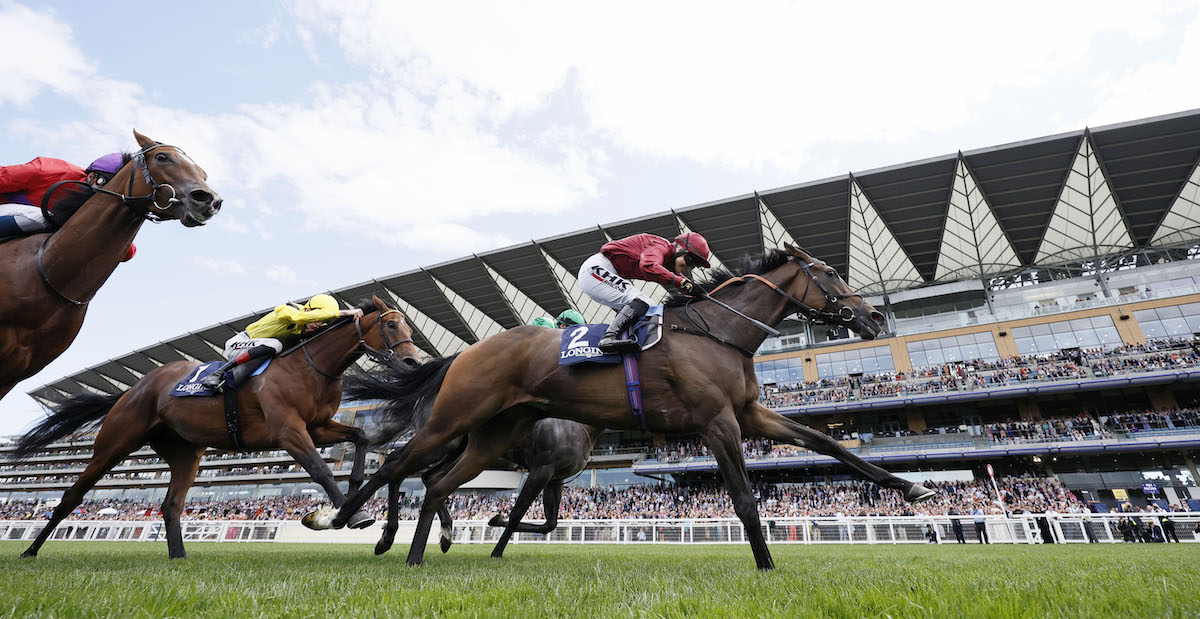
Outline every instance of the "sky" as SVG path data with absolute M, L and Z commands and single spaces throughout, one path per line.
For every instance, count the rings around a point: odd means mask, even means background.
M 69 350 L 0 401 L 0 435 L 19 433 L 45 413 L 25 392 L 76 371 L 180 334 L 310 294 L 533 239 L 763 190 L 941 155 L 1200 107 L 1200 4 L 1193 2 L 858 2 L 850 3 L 756 2 L 417 2 L 342 0 L 174 3 L 127 0 L 102 3 L 0 1 L 0 166 L 51 155 L 82 165 L 107 152 L 135 149 L 132 129 L 185 150 L 209 175 L 209 185 L 224 197 L 223 211 L 205 227 L 186 229 L 176 222 L 142 227 L 136 259 L 119 267 L 91 305 L 84 327 Z

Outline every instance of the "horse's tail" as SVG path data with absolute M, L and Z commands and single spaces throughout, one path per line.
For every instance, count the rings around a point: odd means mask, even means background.
M 28 458 L 36 451 L 83 428 L 91 428 L 98 424 L 108 414 L 115 404 L 125 393 L 109 396 L 93 394 L 80 395 L 51 408 L 52 412 L 48 417 L 19 439 L 16 449 L 10 459 L 17 460 Z
M 376 411 L 376 427 L 371 433 L 371 443 L 376 446 L 387 443 L 404 433 L 419 428 L 426 420 L 447 373 L 458 354 L 430 361 L 411 369 L 393 365 L 385 371 L 354 374 L 343 377 L 343 397 L 350 401 L 383 400 L 385 405 Z

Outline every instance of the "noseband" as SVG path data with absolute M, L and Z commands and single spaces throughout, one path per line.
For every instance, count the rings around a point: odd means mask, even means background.
M 381 339 L 384 345 L 384 349 L 376 349 L 367 344 L 358 318 L 355 319 L 356 330 L 359 336 L 360 345 L 369 358 L 378 363 L 386 364 L 395 358 L 395 348 L 406 343 L 410 343 L 414 341 L 411 337 L 395 342 L 391 344 L 383 327 L 384 317 L 391 313 L 401 314 L 400 310 L 390 309 L 378 315 L 377 325 Z
M 390 309 L 380 313 L 377 322 L 381 338 L 384 344 L 385 349 L 377 349 L 366 343 L 364 333 L 361 328 L 360 318 L 354 318 L 354 322 L 359 341 L 351 353 L 362 351 L 373 361 L 384 364 L 390 362 L 395 356 L 395 348 L 405 343 L 413 342 L 412 337 L 392 343 L 391 344 L 383 328 L 384 317 L 391 313 L 402 313 L 398 310 Z M 310 366 L 321 375 L 331 380 L 339 380 L 341 375 L 333 375 L 322 370 L 317 366 L 307 350 L 306 344 L 344 323 L 338 323 L 300 345 Z

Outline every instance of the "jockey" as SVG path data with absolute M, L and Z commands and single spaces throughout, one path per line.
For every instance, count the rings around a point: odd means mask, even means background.
M 81 181 L 93 186 L 100 186 L 110 180 L 124 165 L 123 154 L 111 153 L 93 161 L 85 170 L 65 161 L 48 157 L 38 157 L 24 165 L 0 166 L 0 239 L 24 236 L 44 231 L 50 226 L 43 216 L 40 208 L 44 194 L 53 185 L 61 181 Z M 136 248 L 131 244 L 124 261 L 132 258 Z M 74 213 L 59 213 L 64 220 Z
M 567 309 L 560 313 L 555 320 L 540 316 L 533 319 L 530 324 L 533 326 L 538 326 L 550 328 L 564 329 L 571 326 L 584 325 L 584 318 L 576 311 L 572 309 Z
M 696 287 L 688 277 L 695 266 L 709 267 L 710 252 L 707 241 L 698 233 L 689 232 L 678 235 L 672 242 L 652 234 L 639 234 L 605 244 L 599 252 L 583 262 L 578 277 L 581 289 L 596 302 L 619 311 L 597 346 L 606 354 L 638 350 L 638 343 L 631 339 L 619 339 L 621 331 L 633 325 L 649 308 L 652 302 L 628 280 L 632 279 L 650 281 L 665 285 L 672 285 L 687 294 L 692 294 Z
M 362 318 L 363 313 L 361 309 L 340 310 L 337 300 L 326 294 L 314 295 L 302 308 L 290 304 L 278 306 L 269 314 L 247 326 L 245 330 L 226 341 L 224 354 L 228 362 L 198 382 L 204 386 L 215 389 L 220 386 L 227 371 L 250 360 L 273 356 L 283 350 L 283 339 L 292 339 L 300 335 L 316 331 L 328 321 L 340 317 Z

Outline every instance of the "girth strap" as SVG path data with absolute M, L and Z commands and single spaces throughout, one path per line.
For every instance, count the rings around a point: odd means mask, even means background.
M 622 354 L 622 358 L 625 375 L 627 393 L 633 417 L 644 431 L 646 427 L 640 381 L 639 371 L 636 353 L 627 352 Z
M 232 445 L 235 450 L 242 450 L 242 442 L 240 416 L 237 409 L 237 387 L 232 370 L 226 374 L 225 382 L 222 391 L 224 406 L 226 429 Z

